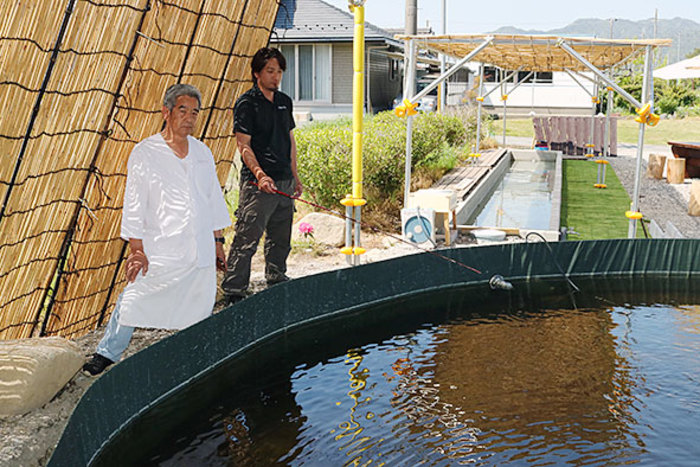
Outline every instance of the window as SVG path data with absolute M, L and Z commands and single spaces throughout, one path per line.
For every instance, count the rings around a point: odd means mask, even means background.
M 326 101 L 330 101 L 331 81 L 331 77 L 330 73 L 331 67 L 331 45 L 317 45 L 314 47 L 315 51 L 315 63 L 314 68 L 315 72 L 314 93 L 314 100 Z
M 546 83 L 551 84 L 553 81 L 553 77 L 552 72 L 536 72 L 530 75 L 530 71 L 524 70 L 526 71 L 521 70 L 514 74 L 515 75 L 506 81 L 509 83 L 516 83 L 520 82 L 527 83 Z M 491 66 L 484 66 L 484 82 L 493 83 L 500 83 L 502 79 L 506 79 L 514 70 L 503 70 L 497 67 Z
M 553 77 L 552 72 L 535 72 L 530 75 L 530 71 L 519 71 L 518 74 L 518 82 L 531 83 L 544 83 L 551 84 L 553 81 Z
M 553 73 L 551 72 L 537 72 L 535 78 L 535 82 L 538 83 L 549 83 L 549 84 L 553 83 Z
M 295 47 L 294 45 L 284 45 L 279 48 L 286 60 L 287 68 L 282 77 L 281 88 L 282 92 L 293 98 L 295 96 L 296 82 L 296 70 Z
M 399 60 L 395 59 L 391 58 L 393 59 L 390 59 L 389 78 L 391 81 L 395 81 L 398 79 L 399 75 Z
M 299 45 L 298 50 L 299 72 L 298 71 L 299 81 L 299 91 L 298 100 L 313 100 L 313 45 Z
M 500 69 L 495 67 L 489 66 L 485 66 L 483 71 L 484 77 L 484 82 L 492 83 L 496 83 L 500 82 Z
M 281 90 L 296 101 L 313 101 L 330 102 L 331 98 L 332 70 L 332 56 L 331 45 L 321 44 L 300 44 L 298 45 L 282 45 L 281 50 L 287 61 L 287 69 L 283 76 Z
M 531 83 L 534 81 L 535 73 L 532 73 L 528 71 L 519 71 L 517 75 L 517 82 Z

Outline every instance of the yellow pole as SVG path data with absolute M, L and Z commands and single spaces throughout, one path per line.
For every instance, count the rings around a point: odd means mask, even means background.
M 361 233 L 361 206 L 367 203 L 363 198 L 362 159 L 364 100 L 365 45 L 365 35 L 364 0 L 349 0 L 349 8 L 354 14 L 353 67 L 353 140 L 352 177 L 352 195 L 347 195 L 341 202 L 346 208 L 346 246 L 341 249 L 342 253 L 348 255 L 348 263 L 355 265 L 359 264 L 359 255 L 364 253 L 365 249 L 361 247 L 360 237 Z
M 354 27 L 353 60 L 354 75 L 353 84 L 353 186 L 352 195 L 357 200 L 362 199 L 362 153 L 363 131 L 364 88 L 365 44 L 365 29 L 364 6 L 360 5 L 354 5 Z

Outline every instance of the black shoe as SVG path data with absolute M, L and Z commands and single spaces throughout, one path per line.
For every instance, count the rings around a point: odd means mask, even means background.
M 95 353 L 90 360 L 83 365 L 82 370 L 85 375 L 90 376 L 95 376 L 103 372 L 106 368 L 114 363 L 113 361 L 99 354 Z
M 284 282 L 288 281 L 291 279 L 289 277 L 283 274 L 284 275 L 277 276 L 273 278 L 269 279 L 266 280 L 267 285 L 270 286 Z
M 241 301 L 246 298 L 246 296 L 240 295 L 225 295 L 223 300 L 224 304 L 224 308 L 235 304 Z

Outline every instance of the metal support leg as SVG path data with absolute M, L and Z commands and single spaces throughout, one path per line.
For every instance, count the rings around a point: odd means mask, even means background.
M 346 214 L 345 242 L 345 248 L 353 248 L 353 220 L 352 222 L 353 214 L 353 207 L 349 206 L 346 206 L 345 214 Z M 353 265 L 353 255 L 346 255 L 346 260 L 349 265 Z
M 631 210 L 632 214 L 639 212 L 639 199 L 641 179 L 641 170 L 643 154 L 644 138 L 646 123 L 643 122 L 639 124 L 636 167 L 635 176 L 635 182 Z M 651 65 L 653 61 L 653 48 L 650 46 L 646 46 L 644 74 L 642 93 L 642 101 L 654 101 L 649 97 L 653 96 L 653 92 L 651 72 Z M 636 238 L 637 219 L 633 217 L 629 218 L 628 238 Z
M 354 218 L 355 222 L 354 249 L 355 254 L 353 255 L 354 265 L 360 265 L 360 255 L 356 253 L 361 247 L 361 240 L 360 242 L 361 234 L 361 206 L 356 206 L 354 210 L 355 212 Z

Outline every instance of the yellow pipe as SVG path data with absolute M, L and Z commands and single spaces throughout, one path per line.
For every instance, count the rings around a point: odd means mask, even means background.
M 363 120 L 364 94 L 365 48 L 365 15 L 364 6 L 357 6 L 353 6 L 354 22 L 353 63 L 354 72 L 353 81 L 353 164 L 352 175 L 353 179 L 352 194 L 354 199 L 361 199 L 363 195 L 362 166 Z

